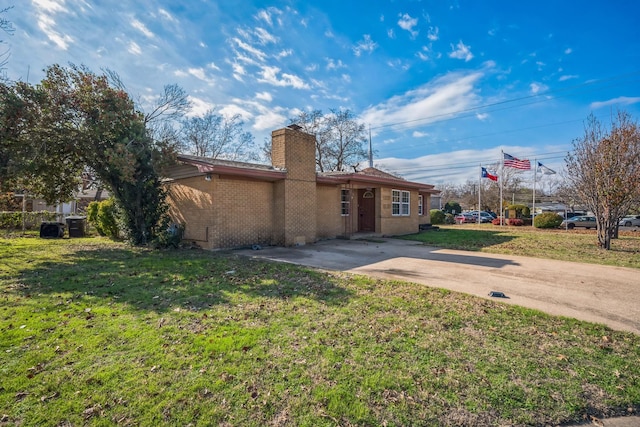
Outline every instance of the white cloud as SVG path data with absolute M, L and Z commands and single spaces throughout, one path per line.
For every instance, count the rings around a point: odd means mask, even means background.
M 281 50 L 277 55 L 276 53 L 276 58 L 280 59 L 285 58 L 292 55 L 293 54 L 293 50 L 291 49 Z
M 278 67 L 270 66 L 263 66 L 261 74 L 262 77 L 258 79 L 259 82 L 266 83 L 276 86 L 285 87 L 292 87 L 298 89 L 309 89 L 309 85 L 304 82 L 300 77 L 291 74 L 285 73 L 280 74 L 280 70 Z
M 424 137 L 429 136 L 429 133 L 425 132 L 418 131 L 414 131 L 412 134 L 412 137 L 416 138 L 420 138 Z
M 536 95 L 542 92 L 544 92 L 548 90 L 548 86 L 545 85 L 541 83 L 534 82 L 530 84 L 530 90 L 532 94 Z
M 389 29 L 387 32 L 387 36 L 392 39 L 395 39 L 396 38 L 395 33 L 393 29 Z
M 237 115 L 241 117 L 244 121 L 252 120 L 254 116 L 251 112 L 237 104 L 228 104 L 223 107 L 219 110 L 221 115 L 222 115 L 226 118 L 230 118 Z M 234 102 L 242 103 L 244 102 L 240 100 L 234 99 Z
M 63 50 L 68 50 L 70 44 L 74 42 L 74 39 L 70 36 L 66 34 L 62 34 L 56 30 L 56 23 L 54 16 L 59 13 L 69 13 L 68 9 L 64 7 L 64 2 L 61 3 L 53 0 L 32 0 L 36 8 L 37 22 L 38 27 L 54 45 Z
M 568 49 L 565 49 L 564 53 L 567 55 L 571 54 L 572 53 L 572 49 L 570 48 L 566 48 Z
M 283 125 L 287 121 L 287 117 L 276 111 L 268 110 L 256 116 L 254 121 L 253 128 L 258 131 L 272 130 Z
M 475 92 L 475 85 L 483 75 L 480 71 L 471 73 L 451 73 L 403 94 L 395 96 L 385 102 L 370 108 L 363 112 L 361 118 L 366 123 L 371 123 L 372 127 L 394 125 L 401 127 L 417 122 L 424 124 L 436 121 L 447 115 L 452 115 L 478 104 L 478 98 Z
M 264 91 L 265 92 L 259 92 L 255 94 L 256 99 L 265 100 L 263 101 L 271 102 L 273 99 L 272 95 L 268 92 Z
M 152 32 L 140 21 L 134 18 L 132 18 L 131 23 L 130 21 L 131 26 L 139 31 L 149 38 L 153 38 L 155 36 L 153 32 Z
M 464 59 L 466 63 L 471 60 L 473 56 L 470 50 L 470 46 L 465 45 L 461 40 L 454 48 L 453 44 L 451 45 L 452 51 L 449 55 L 449 57 L 457 59 Z
M 351 76 L 347 74 L 342 74 L 341 78 L 342 78 L 343 81 L 347 83 L 351 83 Z
M 127 49 L 129 53 L 136 55 L 141 55 L 142 53 L 142 51 L 140 47 L 136 42 L 132 41 L 129 44 L 128 49 Z
M 214 70 L 218 71 L 222 70 L 214 63 L 212 62 L 208 64 L 207 63 L 207 67 Z
M 577 75 L 564 75 L 559 78 L 559 81 L 565 81 L 578 78 L 580 77 Z
M 411 38 L 415 38 L 419 32 L 413 28 L 418 24 L 418 18 L 413 18 L 408 14 L 399 14 L 400 18 L 398 21 L 398 26 L 404 30 L 408 31 L 411 35 Z
M 191 110 L 185 115 L 188 117 L 194 117 L 203 116 L 208 111 L 214 109 L 215 105 L 204 100 L 193 96 L 188 96 L 188 99 L 191 105 Z
M 481 121 L 482 121 L 486 120 L 489 116 L 489 114 L 485 113 L 476 113 L 476 118 Z
M 362 40 L 357 43 L 353 48 L 355 56 L 359 57 L 363 53 L 361 52 L 366 52 L 370 53 L 374 51 L 377 47 L 377 43 L 373 42 L 370 35 L 365 34 Z
M 430 47 L 426 46 L 422 46 L 421 51 L 418 51 L 416 54 L 421 60 L 426 61 L 430 59 Z
M 259 38 L 260 44 L 265 45 L 270 43 L 274 43 L 277 41 L 276 37 L 264 29 L 259 27 L 254 30 L 255 35 Z
M 430 41 L 437 41 L 439 38 L 439 28 L 437 27 L 430 27 L 428 32 L 427 37 Z
M 630 105 L 640 103 L 640 97 L 627 97 L 623 96 L 605 101 L 591 103 L 590 108 L 593 109 L 598 109 L 604 107 L 609 107 L 613 105 Z
M 236 37 L 231 40 L 241 49 L 257 58 L 257 59 L 262 62 L 266 59 L 266 54 L 262 51 L 252 46 Z
M 273 26 L 274 21 L 274 17 L 279 21 L 279 17 L 283 12 L 275 7 L 268 7 L 270 8 L 260 10 L 255 17 L 257 20 L 266 22 L 269 26 Z
M 173 22 L 177 22 L 177 21 L 169 12 L 162 8 L 161 7 L 158 11 L 161 16 L 168 21 Z
M 339 58 L 336 62 L 333 58 L 326 58 L 327 66 L 326 64 L 326 69 L 329 70 L 336 70 L 342 68 L 346 68 L 346 65 Z
M 243 76 L 247 75 L 245 68 L 241 65 L 237 63 L 232 63 L 233 75 L 234 78 L 239 81 L 243 81 Z
M 33 3 L 37 8 L 49 13 L 56 12 L 67 12 L 68 10 L 63 7 L 65 1 L 61 2 L 55 0 L 32 0 Z

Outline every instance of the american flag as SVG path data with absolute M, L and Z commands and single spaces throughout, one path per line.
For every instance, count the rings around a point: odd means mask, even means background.
M 522 160 L 512 156 L 506 153 L 503 153 L 504 157 L 504 166 L 524 170 L 531 170 L 531 165 L 529 160 Z

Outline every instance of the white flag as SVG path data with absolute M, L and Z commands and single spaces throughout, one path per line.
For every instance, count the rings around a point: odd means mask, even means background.
M 538 172 L 540 172 L 546 175 L 550 175 L 555 174 L 557 173 L 553 170 L 543 165 L 542 163 L 538 162 Z

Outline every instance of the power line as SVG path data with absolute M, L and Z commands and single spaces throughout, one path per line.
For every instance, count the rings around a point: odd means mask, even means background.
M 569 91 L 597 84 L 621 79 L 637 75 L 640 75 L 640 70 L 629 73 L 615 76 L 608 78 L 593 80 L 577 85 L 572 86 L 565 88 L 548 91 L 542 93 L 516 98 L 501 101 L 451 112 L 429 116 L 421 118 L 409 120 L 401 122 L 391 123 L 371 127 L 371 130 L 383 129 L 385 128 L 424 121 L 441 117 L 447 117 L 456 114 L 467 113 L 480 110 L 491 107 L 531 99 L 546 97 L 545 99 L 517 106 L 518 107 L 529 105 L 540 102 L 545 102 L 560 97 L 548 97 L 548 95 L 563 92 Z M 469 117 L 469 115 L 463 116 L 450 117 L 442 120 L 438 120 L 437 122 L 452 120 L 465 117 Z M 491 112 L 504 110 L 504 109 L 489 111 Z

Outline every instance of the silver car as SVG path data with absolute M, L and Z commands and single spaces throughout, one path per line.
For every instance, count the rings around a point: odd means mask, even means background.
M 622 218 L 619 222 L 619 226 L 631 227 L 633 226 L 640 227 L 640 215 L 629 215 Z
M 565 227 L 568 229 L 573 229 L 576 227 L 583 227 L 587 229 L 593 228 L 597 228 L 596 222 L 596 218 L 592 216 L 576 216 L 563 221 L 560 227 Z

